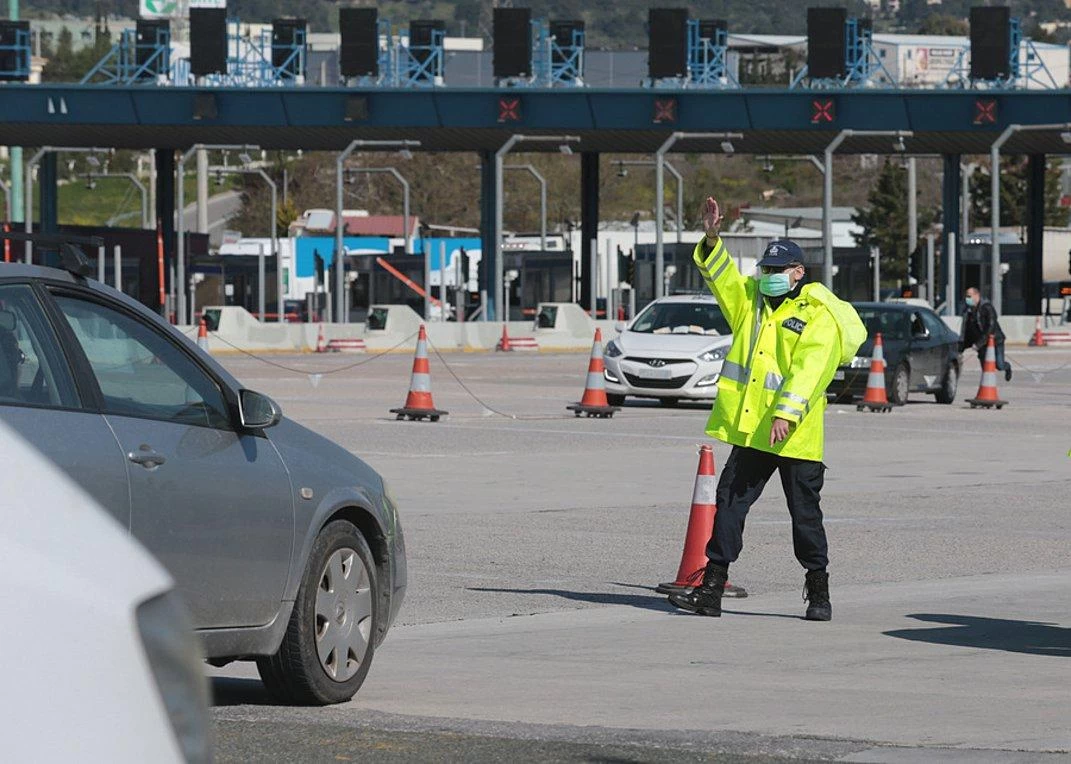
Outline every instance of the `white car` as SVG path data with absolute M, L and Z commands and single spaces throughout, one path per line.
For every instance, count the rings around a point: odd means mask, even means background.
M 207 687 L 198 643 L 167 572 L 79 487 L 4 424 L 0 424 L 0 482 L 0 516 L 5 520 L 0 539 L 0 668 L 4 689 L 0 697 L 0 729 L 6 761 L 207 762 L 211 760 Z
M 716 384 L 732 341 L 731 331 L 715 299 L 710 295 L 686 295 L 660 298 L 651 303 L 628 325 L 618 325 L 619 336 L 607 343 L 604 353 L 605 376 L 607 396 L 611 405 L 621 405 L 627 396 L 659 399 L 664 405 L 674 405 L 681 400 L 714 399 L 717 394 Z

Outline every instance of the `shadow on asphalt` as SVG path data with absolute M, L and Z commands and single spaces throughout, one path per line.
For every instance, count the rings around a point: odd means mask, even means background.
M 216 707 L 244 705 L 276 706 L 281 705 L 267 690 L 259 679 L 222 677 L 211 677 L 211 683 L 212 705 Z
M 469 587 L 468 591 L 496 593 L 525 594 L 555 596 L 570 600 L 597 604 L 614 605 L 621 605 L 664 612 L 676 612 L 675 608 L 667 601 L 664 595 L 656 594 L 649 596 L 619 593 L 599 592 L 581 592 L 556 589 L 524 589 L 477 587 Z
M 907 616 L 924 622 L 945 624 L 941 627 L 893 630 L 882 633 L 887 636 L 928 643 L 1059 657 L 1071 657 L 1071 628 L 1066 628 L 1047 623 L 946 614 L 914 614 Z

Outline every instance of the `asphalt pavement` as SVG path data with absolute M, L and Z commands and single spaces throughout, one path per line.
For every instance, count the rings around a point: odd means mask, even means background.
M 888 414 L 859 414 L 853 406 L 832 405 L 827 414 L 827 477 L 823 500 L 831 551 L 832 624 L 803 622 L 802 570 L 792 556 L 791 529 L 780 486 L 773 480 L 749 517 L 743 553 L 730 576 L 752 596 L 729 602 L 721 620 L 676 613 L 652 588 L 676 573 L 708 405 L 629 404 L 611 420 L 576 419 L 563 408 L 580 396 L 588 360 L 581 354 L 448 354 L 443 358 L 467 389 L 432 355 L 434 403 L 451 414 L 436 424 L 399 422 L 386 412 L 405 400 L 411 358 L 336 355 L 270 356 L 292 373 L 248 357 L 228 356 L 222 361 L 248 386 L 273 396 L 288 415 L 343 444 L 385 475 L 400 502 L 409 555 L 410 588 L 402 614 L 378 652 L 364 688 L 352 702 L 323 710 L 272 706 L 248 663 L 214 670 L 219 760 L 416 760 L 663 761 L 837 759 L 860 761 L 1048 761 L 1071 755 L 1071 517 L 1071 426 L 1071 350 L 1008 348 L 1016 378 L 999 389 L 1009 405 L 1001 411 L 967 408 L 981 376 L 976 361 L 968 360 L 956 404 L 941 406 L 925 395 Z M 715 444 L 716 463 L 724 462 L 728 448 Z

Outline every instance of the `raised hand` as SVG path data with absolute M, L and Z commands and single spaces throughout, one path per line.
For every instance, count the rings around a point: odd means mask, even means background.
M 702 205 L 701 216 L 706 236 L 710 239 L 715 239 L 719 234 L 722 218 L 719 206 L 716 200 L 712 197 L 708 197 Z

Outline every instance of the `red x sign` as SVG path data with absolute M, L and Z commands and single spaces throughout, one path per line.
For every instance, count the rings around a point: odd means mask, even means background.
M 498 123 L 511 122 L 518 122 L 521 118 L 520 97 L 504 97 L 499 99 L 498 104 L 499 113 L 498 118 Z
M 677 98 L 660 98 L 654 101 L 653 123 L 675 123 L 677 120 Z
M 812 111 L 811 124 L 829 124 L 834 122 L 836 117 L 835 104 L 833 98 L 812 99 Z
M 995 124 L 997 120 L 997 101 L 993 99 L 977 99 L 974 104 L 974 115 L 973 124 L 978 125 Z

